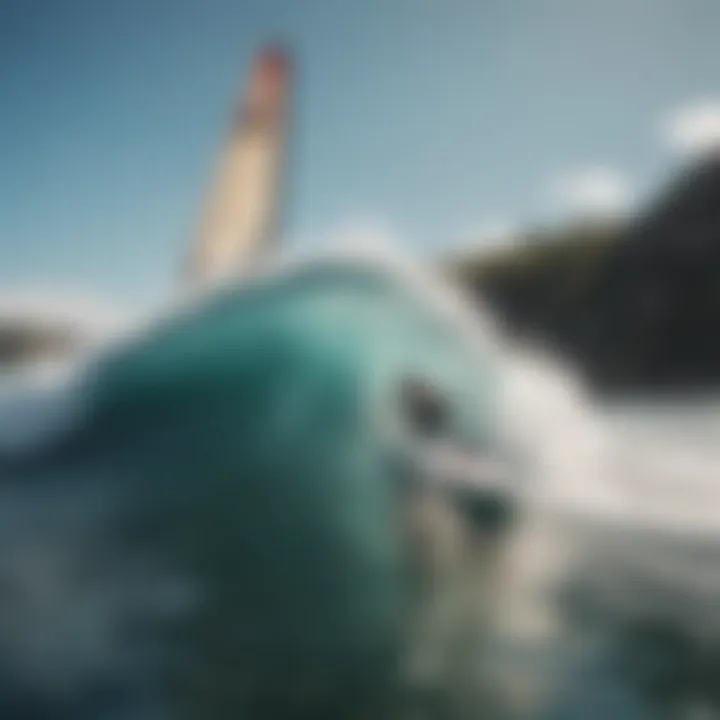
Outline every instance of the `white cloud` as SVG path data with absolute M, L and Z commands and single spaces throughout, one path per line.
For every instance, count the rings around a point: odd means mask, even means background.
M 29 323 L 57 325 L 75 325 L 93 333 L 100 333 L 104 331 L 113 331 L 124 326 L 128 321 L 127 314 L 111 307 L 97 298 L 59 289 L 18 287 L 0 290 L 0 322 L 21 319 Z
M 513 245 L 518 237 L 517 229 L 508 221 L 497 219 L 482 222 L 464 234 L 449 248 L 443 247 L 441 251 L 447 251 L 456 256 L 460 257 L 464 256 L 477 257 L 483 256 L 487 253 Z
M 473 234 L 474 241 L 486 247 L 503 246 L 511 243 L 515 236 L 516 232 L 512 224 L 506 221 L 498 220 L 494 220 L 480 225 Z
M 335 256 L 343 256 L 348 255 L 353 257 L 374 256 L 386 257 L 407 253 L 407 245 L 403 240 L 403 236 L 388 222 L 370 215 L 359 215 L 334 223 L 310 236 L 304 235 L 295 238 L 287 244 L 293 249 L 288 253 L 284 253 L 284 258 L 293 261 L 328 255 Z
M 602 166 L 595 166 L 562 173 L 553 184 L 551 188 L 556 202 L 562 211 L 577 215 L 607 216 L 622 213 L 631 205 L 631 191 L 625 178 L 615 170 Z
M 662 130 L 666 142 L 671 149 L 684 155 L 700 155 L 720 149 L 720 99 L 707 99 L 695 102 L 679 108 L 672 112 L 664 122 Z
M 344 221 L 332 227 L 322 235 L 323 246 L 345 248 L 353 250 L 368 251 L 372 252 L 377 250 L 382 251 L 399 246 L 401 242 L 400 234 L 386 221 L 371 217 L 359 217 Z

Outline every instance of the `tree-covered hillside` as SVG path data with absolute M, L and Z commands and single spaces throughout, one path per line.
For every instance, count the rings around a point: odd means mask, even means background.
M 649 206 L 628 222 L 570 226 L 562 230 L 531 233 L 507 249 L 449 260 L 449 272 L 491 303 L 512 332 L 543 339 L 574 360 L 596 386 L 604 390 L 641 391 L 663 389 L 700 389 L 720 385 L 720 158 L 713 157 L 684 173 Z

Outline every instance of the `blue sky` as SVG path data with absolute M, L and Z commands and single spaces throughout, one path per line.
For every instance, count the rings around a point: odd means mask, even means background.
M 293 45 L 298 66 L 287 233 L 293 243 L 311 243 L 330 228 L 360 222 L 383 222 L 417 247 L 437 246 L 499 222 L 520 226 L 547 219 L 561 202 L 554 194 L 585 168 L 610 168 L 640 198 L 664 179 L 674 161 L 663 141 L 662 122 L 689 103 L 720 96 L 720 4 L 713 0 L 181 0 L 0 0 L 0 286 L 27 284 L 82 286 L 123 302 L 143 302 L 169 293 L 199 213 L 199 206 L 227 121 L 228 111 L 250 54 L 267 39 L 279 38 Z

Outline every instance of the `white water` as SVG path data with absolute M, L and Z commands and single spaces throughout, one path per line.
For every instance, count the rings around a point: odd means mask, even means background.
M 575 377 L 551 357 L 526 351 L 513 354 L 506 411 L 508 424 L 531 457 L 524 502 L 524 516 L 507 552 L 501 617 L 501 632 L 522 644 L 548 647 L 561 644 L 567 630 L 567 608 L 558 602 L 558 593 L 572 587 L 583 612 L 592 612 L 610 635 L 629 622 L 658 622 L 691 638 L 712 642 L 720 638 L 720 398 L 695 401 L 624 402 L 607 405 L 592 403 Z
M 592 400 L 572 373 L 553 358 L 537 353 L 514 353 L 510 384 L 508 422 L 533 457 L 532 498 L 534 502 L 562 515 L 573 515 L 598 522 L 603 519 L 614 524 L 633 524 L 636 528 L 663 529 L 673 533 L 720 538 L 720 397 L 680 400 L 626 401 L 602 404 Z

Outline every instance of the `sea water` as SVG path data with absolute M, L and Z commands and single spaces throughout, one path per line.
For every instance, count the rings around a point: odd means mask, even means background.
M 567 371 L 559 371 L 550 363 L 529 355 L 515 358 L 524 389 L 510 419 L 522 429 L 530 460 L 521 519 L 503 552 L 504 569 L 497 579 L 500 600 L 494 633 L 478 651 L 479 679 L 487 690 L 484 703 L 475 706 L 477 717 L 567 720 L 670 718 L 694 719 L 720 717 L 720 398 L 592 401 Z M 0 415 L 0 435 L 22 439 L 58 426 L 73 407 L 75 395 L 62 396 L 56 376 L 25 382 L 12 372 L 0 376 L 0 395 L 6 411 Z

